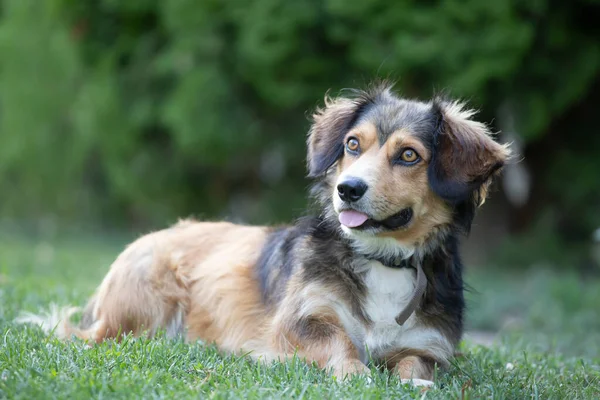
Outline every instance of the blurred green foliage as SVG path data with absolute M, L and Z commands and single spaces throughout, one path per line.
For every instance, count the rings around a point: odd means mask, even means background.
M 275 222 L 300 214 L 305 203 L 304 144 L 310 110 L 322 101 L 325 91 L 363 85 L 376 76 L 399 78 L 398 89 L 406 96 L 428 98 L 435 90 L 448 89 L 453 96 L 465 98 L 482 111 L 481 118 L 497 125 L 497 115 L 508 110 L 516 131 L 526 140 L 532 153 L 530 164 L 543 205 L 531 212 L 551 208 L 557 216 L 557 230 L 566 212 L 576 231 L 587 232 L 600 224 L 599 193 L 600 145 L 593 112 L 584 112 L 589 105 L 597 104 L 600 64 L 599 3 L 593 0 L 560 1 L 474 0 L 411 1 L 269 0 L 241 1 L 189 0 L 0 0 L 0 213 L 18 218 L 56 215 L 65 220 L 90 219 L 109 224 L 164 224 L 176 217 L 191 214 L 214 217 L 231 216 L 253 222 Z M 582 115 L 572 125 L 569 115 Z

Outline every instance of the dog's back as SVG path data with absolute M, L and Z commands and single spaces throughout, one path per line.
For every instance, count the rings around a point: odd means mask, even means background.
M 236 351 L 257 346 L 265 326 L 260 291 L 256 283 L 254 268 L 267 234 L 267 228 L 243 226 L 224 222 L 214 223 L 186 220 L 168 229 L 145 235 L 128 246 L 117 258 L 84 311 L 80 326 L 75 326 L 69 322 L 69 317 L 77 310 L 73 308 L 54 309 L 47 317 L 25 315 L 21 322 L 33 322 L 65 339 L 73 336 L 97 342 L 127 333 L 152 335 L 163 329 L 169 337 L 182 336 L 193 340 L 198 339 L 215 343 L 225 350 Z

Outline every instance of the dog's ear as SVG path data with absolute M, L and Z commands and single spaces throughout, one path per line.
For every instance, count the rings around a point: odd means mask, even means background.
M 343 138 L 352 127 L 358 118 L 364 111 L 367 105 L 373 103 L 378 96 L 383 94 L 389 89 L 383 86 L 367 91 L 351 91 L 352 97 L 340 97 L 333 99 L 327 96 L 325 98 L 325 107 L 317 109 L 312 116 L 312 123 L 308 138 L 308 152 L 307 157 L 308 177 L 315 178 L 324 175 L 335 162 L 341 158 L 344 152 Z
M 473 120 L 474 111 L 466 109 L 462 103 L 438 99 L 433 102 L 433 112 L 437 120 L 433 141 L 432 156 L 428 171 L 428 177 L 432 190 L 445 200 L 455 204 L 470 200 L 475 201 L 479 205 L 484 202 L 491 179 L 504 166 L 510 155 L 509 145 L 502 145 L 494 141 L 487 126 L 482 123 Z
M 309 132 L 308 141 L 308 151 L 307 158 L 308 176 L 312 178 L 318 177 L 326 173 L 329 168 L 343 155 L 344 149 L 343 138 L 352 125 L 355 121 L 360 108 L 360 104 L 352 99 L 342 97 L 333 99 L 325 96 L 325 107 L 317 109 L 312 117 L 312 125 Z

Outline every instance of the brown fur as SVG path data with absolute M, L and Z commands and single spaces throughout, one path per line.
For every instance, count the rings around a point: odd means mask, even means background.
M 153 333 L 160 327 L 166 327 L 178 312 L 182 313 L 181 320 L 185 319 L 189 328 L 187 334 L 188 340 L 202 339 L 214 343 L 229 351 L 238 351 L 247 343 L 253 343 L 263 330 L 265 314 L 253 274 L 253 267 L 265 237 L 265 229 L 260 227 L 246 227 L 225 223 L 199 223 L 191 221 L 184 221 L 169 229 L 147 235 L 137 240 L 119 256 L 99 288 L 93 302 L 93 319 L 100 322 L 93 327 L 94 335 L 82 335 L 97 341 L 131 332 L 138 335 L 145 331 Z M 230 316 L 223 320 L 222 315 Z

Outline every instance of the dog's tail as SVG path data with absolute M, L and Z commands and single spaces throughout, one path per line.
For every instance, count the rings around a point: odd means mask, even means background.
M 47 335 L 53 335 L 62 340 L 67 340 L 75 337 L 80 339 L 97 341 L 98 324 L 90 320 L 91 316 L 89 305 L 84 314 L 80 325 L 72 324 L 71 317 L 80 310 L 80 308 L 71 306 L 61 307 L 55 304 L 51 304 L 49 310 L 40 314 L 28 312 L 22 312 L 15 320 L 16 323 L 23 324 L 31 324 L 39 326 Z

